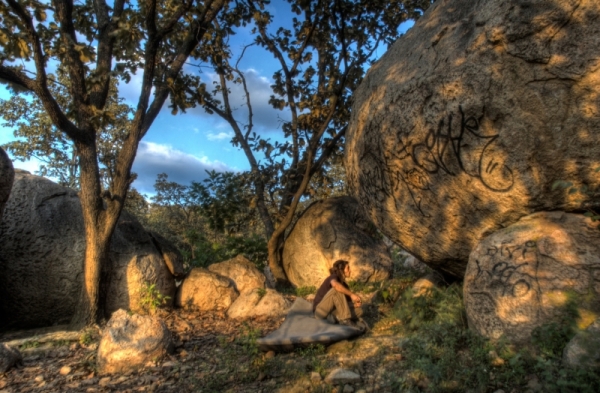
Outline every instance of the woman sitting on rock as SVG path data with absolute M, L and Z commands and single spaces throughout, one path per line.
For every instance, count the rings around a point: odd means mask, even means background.
M 365 327 L 362 323 L 357 323 L 362 312 L 361 306 L 362 302 L 361 298 L 357 295 L 351 292 L 346 282 L 351 273 L 349 263 L 343 260 L 339 260 L 335 262 L 330 270 L 330 276 L 326 278 L 318 290 L 313 303 L 313 308 L 314 314 L 317 319 L 327 319 L 334 323 L 337 321 L 339 324 L 358 328 L 364 331 Z

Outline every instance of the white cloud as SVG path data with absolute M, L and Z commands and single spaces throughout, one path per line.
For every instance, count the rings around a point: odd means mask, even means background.
M 269 99 L 272 94 L 271 86 L 272 82 L 266 77 L 260 75 L 255 69 L 249 68 L 244 73 L 251 100 L 253 115 L 253 122 L 256 132 L 274 131 L 280 129 L 282 121 L 291 119 L 290 112 L 286 109 L 282 111 L 274 109 L 269 103 Z M 234 113 L 236 119 L 242 127 L 248 124 L 248 111 L 245 94 L 241 84 L 230 84 L 230 92 L 229 96 Z M 200 106 L 189 110 L 189 113 L 205 118 L 220 119 L 216 114 L 210 115 L 203 110 Z M 202 78 L 208 87 L 213 86 L 213 82 L 218 80 L 218 76 L 213 73 L 205 73 Z M 223 121 L 217 125 L 226 128 L 230 128 L 229 124 Z M 217 99 L 221 100 L 220 95 Z
M 207 135 L 207 139 L 211 141 L 220 140 L 230 139 L 234 136 L 233 132 L 221 132 L 217 134 L 212 133 L 208 133 Z
M 214 170 L 218 172 L 227 171 L 233 171 L 235 170 L 219 160 L 211 160 L 204 156 L 200 157 L 180 151 L 169 146 L 155 143 L 142 141 L 139 146 L 138 151 L 133 167 L 133 172 L 137 173 L 138 177 L 132 185 L 142 193 L 154 193 L 154 184 L 159 173 L 167 173 L 170 181 L 174 181 L 178 183 L 187 185 L 192 181 L 201 181 L 207 177 L 206 171 Z

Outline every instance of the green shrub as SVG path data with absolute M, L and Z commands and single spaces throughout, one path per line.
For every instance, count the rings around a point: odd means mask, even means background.
M 170 297 L 162 294 L 156 287 L 156 283 L 151 283 L 147 282 L 141 287 L 140 294 L 140 299 L 141 307 L 148 313 L 153 313 L 160 307 L 166 304 Z
M 406 375 L 396 378 L 394 383 L 397 390 L 416 391 L 426 386 L 427 392 L 468 391 L 494 391 L 500 389 L 522 391 L 527 390 L 532 378 L 536 378 L 543 392 L 600 392 L 600 374 L 591 370 L 562 368 L 561 357 L 564 346 L 573 335 L 577 311 L 577 301 L 574 297 L 567 303 L 560 319 L 537 328 L 532 334 L 532 345 L 522 346 L 517 350 L 504 339 L 493 341 L 485 339 L 468 329 L 460 285 L 455 284 L 445 289 L 433 289 L 428 296 L 412 297 L 411 290 L 404 291 L 392 314 L 402 322 L 398 328 L 406 337 L 401 344 L 409 369 Z M 492 363 L 493 358 L 500 358 L 500 362 Z

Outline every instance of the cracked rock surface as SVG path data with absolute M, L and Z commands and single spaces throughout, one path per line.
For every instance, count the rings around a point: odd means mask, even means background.
M 441 0 L 435 2 L 407 33 L 371 68 L 355 94 L 351 121 L 346 137 L 345 165 L 350 189 L 382 232 L 429 266 L 460 278 L 464 273 L 469 255 L 478 240 L 537 211 L 572 210 L 580 206 L 579 194 L 569 194 L 563 189 L 551 189 L 556 180 L 572 181 L 575 186 L 600 184 L 600 173 L 596 172 L 600 150 L 600 21 L 600 3 L 595 0 L 472 1 L 468 0 Z
M 392 263 L 387 247 L 377 235 L 375 228 L 355 199 L 351 197 L 338 197 L 316 202 L 310 205 L 298 220 L 286 240 L 283 255 L 283 266 L 290 282 L 297 287 L 308 286 L 319 287 L 325 278 L 329 276 L 329 269 L 337 259 L 347 260 L 350 264 L 351 270 L 350 280 L 364 282 L 380 281 L 389 277 Z

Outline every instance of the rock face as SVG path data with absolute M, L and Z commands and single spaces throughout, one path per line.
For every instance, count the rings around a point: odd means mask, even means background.
M 240 294 L 257 288 L 265 288 L 266 279 L 264 274 L 261 273 L 256 266 L 242 255 L 239 255 L 234 258 L 223 262 L 213 264 L 207 267 L 209 271 L 219 274 L 232 280 L 235 288 Z
M 185 278 L 178 290 L 176 300 L 176 305 L 182 307 L 194 307 L 201 311 L 222 310 L 227 310 L 234 301 L 238 298 L 239 294 L 236 290 L 232 281 L 228 278 L 201 268 L 193 268 Z
M 581 295 L 577 303 L 580 309 L 595 313 L 600 312 L 600 232 L 596 223 L 580 215 L 557 212 L 540 212 L 529 216 L 481 241 L 471 254 L 464 281 L 464 301 L 470 327 L 486 337 L 497 338 L 504 334 L 511 342 L 527 342 L 533 329 L 545 323 L 551 322 L 563 312 L 571 294 Z
M 75 191 L 61 186 L 41 177 L 31 175 L 24 171 L 17 171 L 11 195 L 8 201 L 0 227 L 0 295 L 0 328 L 45 326 L 68 322 L 73 314 L 80 294 L 85 246 L 84 229 L 80 202 Z M 113 236 L 108 265 L 103 266 L 102 291 L 108 295 L 103 306 L 107 315 L 120 308 L 138 310 L 145 283 L 156 283 L 157 290 L 173 299 L 175 292 L 175 282 L 151 238 L 135 218 L 123 211 Z
M 428 265 L 461 278 L 470 253 L 479 239 L 536 211 L 571 210 L 579 205 L 580 195 L 568 195 L 565 190 L 551 190 L 555 180 L 571 180 L 575 185 L 600 183 L 600 173 L 594 172 L 600 151 L 600 105 L 597 93 L 600 89 L 600 2 L 593 0 L 532 0 L 527 2 L 496 0 L 437 0 L 416 23 L 369 71 L 355 94 L 351 121 L 346 137 L 345 165 L 350 189 L 381 231 Z
M 8 200 L 12 187 L 14 179 L 14 171 L 12 163 L 10 159 L 4 150 L 0 147 L 0 221 L 1 221 L 5 205 Z
M 154 242 L 155 245 L 160 252 L 169 270 L 174 277 L 179 278 L 183 277 L 185 274 L 185 270 L 183 264 L 183 256 L 175 246 L 162 236 L 155 232 L 151 231 L 149 234 Z
M 322 282 L 329 274 L 329 270 L 337 259 L 347 260 L 351 267 L 351 280 L 365 282 L 382 280 L 389 277 L 392 263 L 388 250 L 382 240 L 378 238 L 375 229 L 355 199 L 351 197 L 338 197 L 315 202 L 305 210 L 286 239 L 283 254 L 283 266 L 289 280 L 294 286 L 314 286 L 318 288 Z
M 22 362 L 22 356 L 18 350 L 11 347 L 3 343 L 0 343 L 0 373 L 4 373 L 14 366 Z
M 562 361 L 564 366 L 579 368 L 589 368 L 600 369 L 600 319 L 596 319 L 593 323 L 584 330 L 578 332 L 564 348 Z
M 292 304 L 276 291 L 271 289 L 261 290 L 257 288 L 242 293 L 228 309 L 227 314 L 228 318 L 246 318 L 256 316 L 278 316 L 285 315 Z
M 113 314 L 104 331 L 98 348 L 97 359 L 98 372 L 102 374 L 121 373 L 144 366 L 148 362 L 155 361 L 173 350 L 171 335 L 164 322 L 155 317 L 136 315 L 130 315 L 125 311 L 120 309 Z

